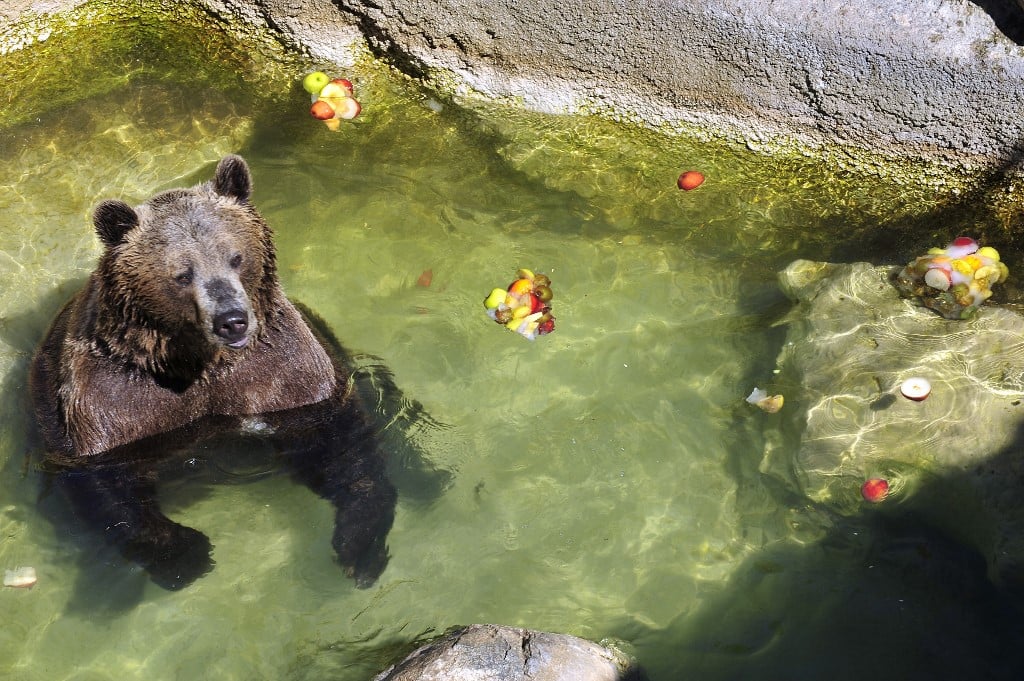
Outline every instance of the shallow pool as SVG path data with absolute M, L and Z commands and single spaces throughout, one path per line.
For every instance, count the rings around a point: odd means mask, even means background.
M 458 624 L 493 622 L 623 641 L 657 679 L 860 679 L 865 669 L 888 678 L 952 678 L 949 671 L 988 669 L 990 678 L 1011 678 L 1023 668 L 1008 643 L 1020 634 L 1012 602 L 989 586 L 975 555 L 909 518 L 836 519 L 757 471 L 772 416 L 743 402 L 754 385 L 798 395 L 773 373 L 789 304 L 777 286 L 776 273 L 796 257 L 900 263 L 962 228 L 996 228 L 983 208 L 942 213 L 949 200 L 930 189 L 871 179 L 833 162 L 766 157 L 743 148 L 666 136 L 588 117 L 555 117 L 489 107 L 460 108 L 369 62 L 350 71 L 365 113 L 333 133 L 307 115 L 308 97 L 297 85 L 307 65 L 285 63 L 266 97 L 249 81 L 226 88 L 149 69 L 146 52 L 131 55 L 138 73 L 86 98 L 24 118 L 0 139 L 0 378 L 3 386 L 0 497 L 0 567 L 35 566 L 40 578 L 35 589 L 1 591 L 0 676 L 19 679 L 368 679 L 413 642 Z M 287 293 L 319 311 L 349 347 L 384 358 L 406 395 L 421 402 L 434 419 L 409 433 L 432 467 L 451 476 L 444 488 L 419 489 L 410 475 L 390 537 L 391 563 L 375 587 L 358 591 L 331 560 L 331 508 L 284 477 L 239 474 L 241 484 L 173 488 L 163 501 L 171 518 L 206 530 L 214 544 L 215 570 L 182 592 L 165 592 L 65 516 L 26 455 L 38 452 L 25 405 L 27 359 L 51 316 L 91 270 L 98 250 L 88 219 L 93 204 L 111 196 L 138 203 L 160 189 L 207 180 L 217 159 L 228 152 L 244 154 L 255 174 L 255 202 L 277 233 L 279 267 Z M 557 330 L 531 343 L 488 320 L 481 303 L 491 288 L 508 284 L 520 266 L 551 276 Z M 676 189 L 676 176 L 688 168 L 701 169 L 708 181 L 692 193 Z

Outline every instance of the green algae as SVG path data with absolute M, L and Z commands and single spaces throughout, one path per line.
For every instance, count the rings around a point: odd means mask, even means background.
M 0 110 L 0 130 L 83 100 L 122 88 L 136 81 L 188 83 L 191 87 L 222 90 L 237 98 L 280 96 L 290 90 L 290 74 L 297 55 L 289 53 L 268 33 L 247 27 L 244 33 L 236 26 L 189 3 L 91 1 L 61 14 L 46 15 L 29 14 L 2 29 L 0 43 L 7 48 L 0 58 L 0 88 L 8 95 Z

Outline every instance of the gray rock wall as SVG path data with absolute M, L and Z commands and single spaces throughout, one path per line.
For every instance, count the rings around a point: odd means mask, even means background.
M 593 107 L 658 124 L 678 125 L 693 133 L 743 140 L 752 147 L 837 145 L 846 149 L 941 160 L 967 167 L 995 163 L 1014 168 L 1024 157 L 1024 48 L 1013 41 L 1024 42 L 1024 0 L 860 0 L 854 4 L 838 0 L 582 0 L 569 3 L 508 0 L 195 0 L 223 18 L 266 27 L 317 59 L 343 64 L 351 59 L 350 46 L 365 37 L 372 49 L 393 59 L 405 72 L 492 97 L 515 97 L 531 108 L 557 112 Z M 78 6 L 81 0 L 15 0 L 0 9 L 0 52 L 35 36 L 38 15 Z M 17 31 L 17 23 L 29 16 L 29 30 Z
M 938 159 L 969 165 L 974 161 L 1018 164 L 1024 144 L 1024 49 L 1006 36 L 982 8 L 965 0 L 861 0 L 854 4 L 833 0 L 651 0 L 641 3 L 618 0 L 580 0 L 569 4 L 518 0 L 337 0 L 336 22 L 356 22 L 377 51 L 390 54 L 406 70 L 419 76 L 435 68 L 453 74 L 468 88 L 496 97 L 512 96 L 539 110 L 563 111 L 582 106 L 600 107 L 633 115 L 651 124 L 672 123 L 742 139 L 753 147 L 789 142 L 811 147 L 836 143 L 857 149 Z M 309 34 L 297 29 L 292 36 L 317 56 L 328 56 L 322 27 Z M 268 17 L 295 16 L 297 3 L 289 0 L 256 0 Z M 1017 21 L 1024 27 L 1024 10 L 1006 2 L 1000 17 L 1003 29 Z

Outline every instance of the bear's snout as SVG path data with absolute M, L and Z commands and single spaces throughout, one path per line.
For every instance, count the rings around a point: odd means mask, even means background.
M 252 326 L 251 311 L 244 296 L 244 291 L 226 279 L 218 278 L 208 282 L 203 288 L 207 299 L 200 302 L 200 307 L 210 311 L 206 319 L 214 338 L 231 348 L 238 349 L 245 347 L 254 330 Z
M 240 309 L 232 309 L 216 315 L 213 320 L 213 330 L 216 335 L 221 338 L 231 347 L 243 347 L 247 342 L 248 317 L 245 311 Z

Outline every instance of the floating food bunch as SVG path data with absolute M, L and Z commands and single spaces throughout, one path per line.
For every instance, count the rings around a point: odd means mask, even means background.
M 520 334 L 533 341 L 538 335 L 546 335 L 554 330 L 555 319 L 551 312 L 550 302 L 553 296 L 550 279 L 546 275 L 534 273 L 527 269 L 519 269 L 516 278 L 507 288 L 494 288 L 484 301 L 484 305 L 490 318 L 507 328 Z
M 354 96 L 353 85 L 347 78 L 332 78 L 320 70 L 307 74 L 303 80 L 303 88 L 312 95 L 312 105 L 309 112 L 314 118 L 324 121 L 329 129 L 336 132 L 340 127 L 340 121 L 354 119 L 361 111 L 361 106 Z
M 945 248 L 931 248 L 927 255 L 919 256 L 900 271 L 895 278 L 895 284 L 902 295 L 915 299 L 921 304 L 950 319 L 965 319 L 971 317 L 980 305 L 992 295 L 992 286 L 1006 280 L 1009 274 L 1008 268 L 1000 260 L 999 253 L 992 247 L 981 247 L 973 238 L 962 236 L 957 238 Z

